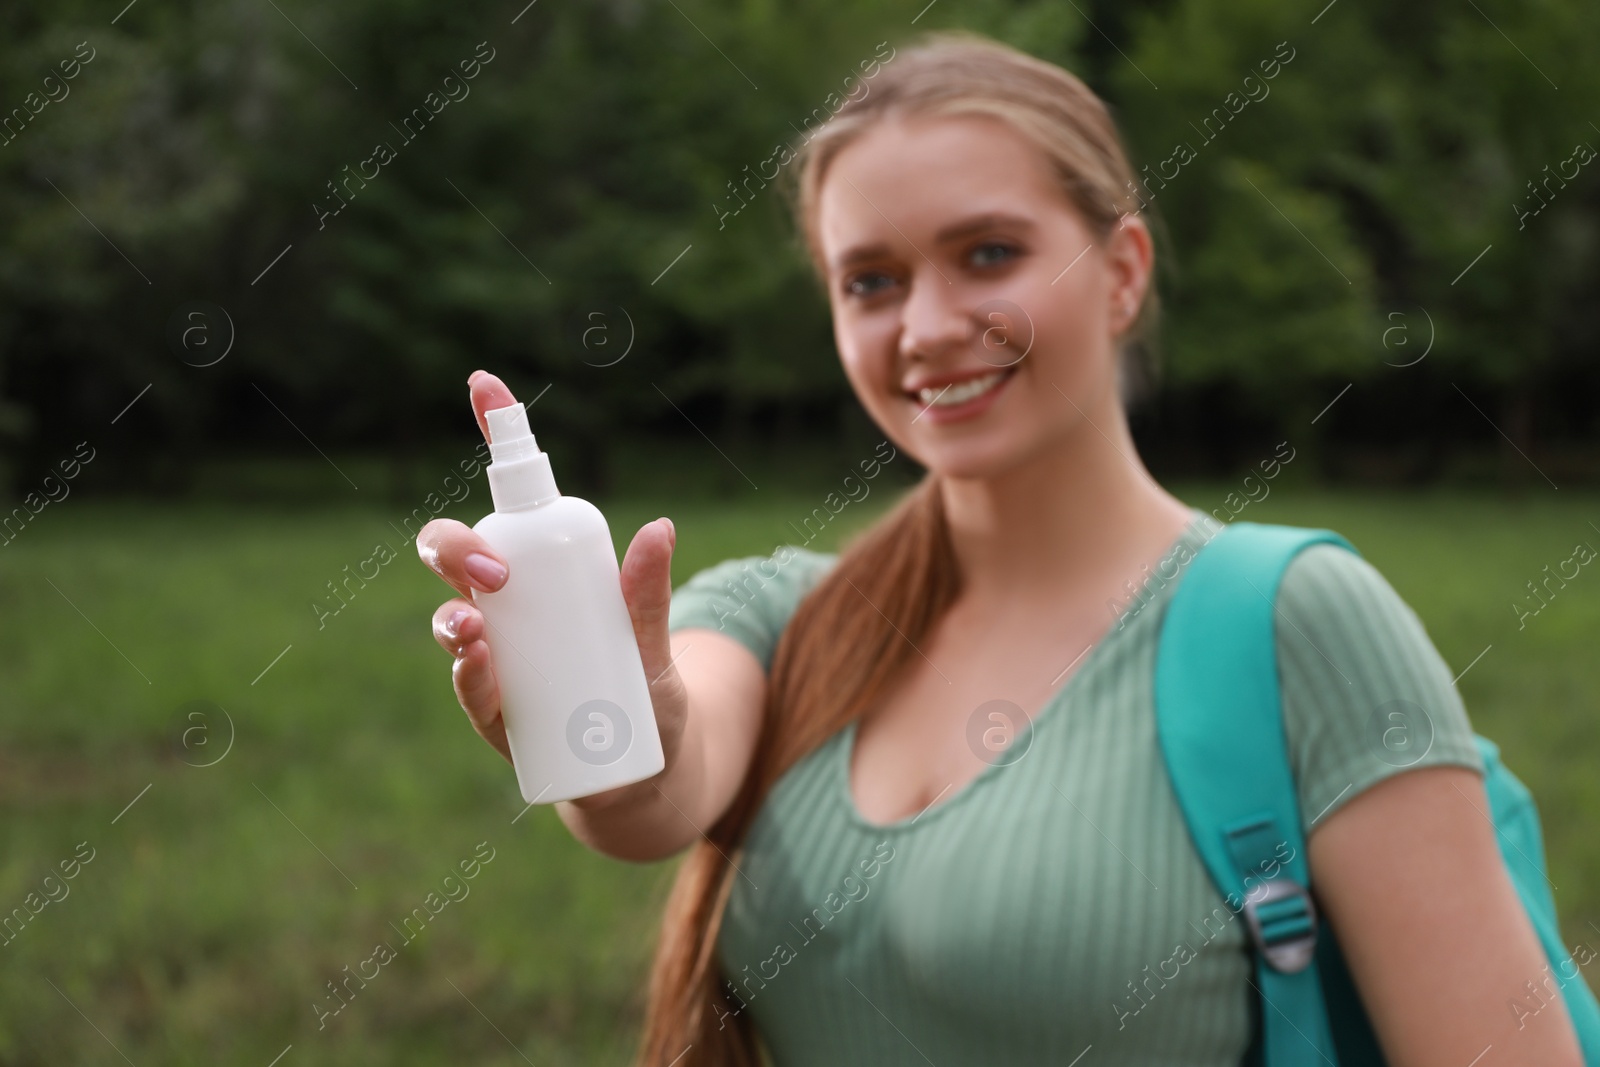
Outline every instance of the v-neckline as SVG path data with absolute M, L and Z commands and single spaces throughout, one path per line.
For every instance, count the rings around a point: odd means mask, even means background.
M 1135 599 L 1112 622 L 1090 646 L 1080 653 L 1076 667 L 1043 702 L 1005 749 L 992 761 L 950 793 L 950 786 L 920 811 L 889 823 L 874 823 L 861 814 L 853 792 L 851 777 L 859 720 L 855 718 L 841 730 L 836 770 L 838 795 L 852 824 L 874 833 L 902 832 L 921 821 L 932 821 L 999 771 L 1020 762 L 1027 754 L 1008 761 L 999 757 L 1021 745 L 1031 746 L 1038 729 L 1081 685 L 1079 680 L 1106 656 L 1105 649 L 1115 645 L 1119 636 L 1128 632 L 1133 616 L 1140 615 L 1148 604 Z M 1165 560 L 1187 542 L 1209 516 L 1191 506 L 1191 520 L 1156 559 Z M 1162 591 L 1176 582 L 1175 578 L 1163 584 Z

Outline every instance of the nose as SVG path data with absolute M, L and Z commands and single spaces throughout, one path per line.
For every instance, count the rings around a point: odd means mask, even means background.
M 907 361 L 938 362 L 964 350 L 971 342 L 974 326 L 970 310 L 960 295 L 958 288 L 930 268 L 914 275 L 907 298 L 901 306 L 900 356 Z

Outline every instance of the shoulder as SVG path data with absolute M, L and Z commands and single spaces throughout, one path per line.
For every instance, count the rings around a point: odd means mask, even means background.
M 741 603 L 761 596 L 770 599 L 783 594 L 808 591 L 831 567 L 838 557 L 835 553 L 823 553 L 791 545 L 781 545 L 768 555 L 752 555 L 730 558 L 697 571 L 674 591 L 674 595 L 714 591 L 726 596 L 740 597 L 744 592 L 749 594 Z
M 1378 569 L 1361 555 L 1336 544 L 1325 542 L 1311 545 L 1297 553 L 1284 572 L 1278 598 L 1279 608 L 1284 611 L 1320 607 L 1353 607 L 1356 602 L 1365 601 L 1374 607 L 1391 610 L 1396 606 L 1411 611 Z
M 781 632 L 805 595 L 819 582 L 837 560 L 836 553 L 824 553 L 784 544 L 768 555 L 753 555 L 731 558 L 698 571 L 673 592 L 669 614 L 669 630 L 697 627 L 723 631 L 746 645 L 766 667 Z
M 1451 670 L 1429 636 L 1422 620 L 1374 565 L 1357 554 L 1334 544 L 1317 544 L 1302 550 L 1285 570 L 1278 593 L 1275 630 L 1286 733 L 1302 803 L 1305 830 L 1376 782 L 1413 767 L 1453 763 L 1483 772 L 1482 760 Z
M 1337 544 L 1319 543 L 1300 551 L 1285 569 L 1276 600 L 1279 645 L 1303 658 L 1307 652 L 1322 653 L 1326 667 L 1347 686 L 1357 684 L 1345 667 L 1365 672 L 1400 657 L 1418 661 L 1414 666 L 1446 669 L 1419 616 L 1371 562 Z M 1343 663 L 1331 653 L 1334 648 L 1344 656 Z M 1377 684 L 1381 679 L 1367 678 L 1368 684 Z

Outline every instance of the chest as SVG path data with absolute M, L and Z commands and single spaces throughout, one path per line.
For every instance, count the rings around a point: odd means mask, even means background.
M 884 826 L 866 820 L 851 800 L 848 768 L 854 728 L 847 728 L 790 771 L 768 798 L 746 841 L 717 944 L 725 975 L 781 1063 L 918 1063 L 907 1039 L 941 1064 L 1067 1063 L 1091 1044 L 1104 1064 L 1234 1064 L 1249 1034 L 1242 927 L 1216 894 L 1189 842 L 1162 768 L 1141 649 L 1124 645 L 1085 660 L 1085 667 L 1014 741 L 1017 759 L 989 763 L 927 811 Z
M 1018 758 L 1007 750 L 1054 698 L 1112 622 L 1112 613 L 1064 615 L 1018 613 L 1002 619 L 970 616 L 954 610 L 918 642 L 896 682 L 859 721 L 848 753 L 850 790 L 857 810 L 868 822 L 883 825 L 915 815 L 955 793 L 991 764 Z

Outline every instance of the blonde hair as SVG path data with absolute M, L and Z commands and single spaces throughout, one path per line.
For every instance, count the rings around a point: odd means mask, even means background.
M 647 1067 L 759 1067 L 759 1042 L 748 1016 L 724 990 L 714 946 L 732 881 L 730 865 L 766 795 L 785 772 L 872 706 L 905 666 L 911 651 L 955 599 L 961 586 L 936 477 L 930 471 L 889 512 L 842 551 L 837 562 L 798 606 L 775 647 L 762 722 L 751 766 L 730 808 L 681 862 L 666 906 L 650 978 L 644 1033 L 637 1062 Z M 885 117 L 915 115 L 991 115 L 1010 123 L 1046 155 L 1065 193 L 1100 242 L 1106 241 L 1121 218 L 1142 208 L 1117 131 L 1103 102 L 1068 71 L 992 40 L 963 31 L 927 34 L 882 65 L 865 96 L 849 100 L 796 149 L 797 177 L 789 192 L 801 237 L 819 278 L 825 275 L 817 241 L 817 197 L 829 164 L 842 148 Z M 1143 361 L 1158 309 L 1153 285 L 1148 287 L 1138 316 L 1119 340 L 1123 403 L 1151 383 L 1153 366 Z

